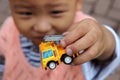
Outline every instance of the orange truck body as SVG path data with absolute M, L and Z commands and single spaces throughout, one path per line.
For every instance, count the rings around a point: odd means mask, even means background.
M 64 48 L 62 48 L 60 44 L 56 44 L 52 41 L 48 41 L 50 42 L 42 42 L 39 46 L 40 50 L 42 54 L 41 57 L 42 55 L 41 65 L 42 63 L 42 68 L 47 69 L 47 66 L 50 61 L 54 61 L 55 62 L 58 64 L 62 63 L 61 62 L 61 56 L 66 53 Z

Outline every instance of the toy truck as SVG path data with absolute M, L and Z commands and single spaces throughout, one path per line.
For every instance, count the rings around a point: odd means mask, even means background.
M 64 48 L 59 44 L 61 39 L 64 37 L 60 35 L 54 35 L 52 36 L 45 36 L 44 38 L 44 42 L 40 42 L 42 43 L 39 45 L 40 50 L 42 54 L 41 56 L 42 56 L 41 62 L 42 66 L 42 68 L 47 69 L 48 68 L 52 70 L 56 68 L 56 66 L 60 64 L 62 62 L 66 64 L 71 64 L 73 60 L 73 57 L 66 54 L 66 52 Z

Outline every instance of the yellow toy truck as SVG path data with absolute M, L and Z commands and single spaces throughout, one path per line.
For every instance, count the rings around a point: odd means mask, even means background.
M 40 50 L 42 54 L 41 56 L 42 56 L 41 62 L 42 66 L 42 68 L 47 69 L 48 68 L 52 70 L 56 68 L 56 66 L 62 62 L 66 64 L 71 64 L 73 60 L 73 57 L 70 56 L 66 54 L 65 49 L 59 44 L 60 40 L 64 37 L 61 35 L 54 35 L 52 36 L 45 36 L 44 38 L 44 42 L 40 42 L 42 43 L 39 45 Z

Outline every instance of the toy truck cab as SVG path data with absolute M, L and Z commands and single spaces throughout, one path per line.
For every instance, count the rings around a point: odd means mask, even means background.
M 71 64 L 73 60 L 73 58 L 72 57 L 67 55 L 64 48 L 59 44 L 60 40 L 60 38 L 61 40 L 63 36 L 59 35 L 54 35 L 56 36 L 46 36 L 44 40 L 46 41 L 44 42 L 43 42 L 39 45 L 41 53 L 42 53 L 42 58 L 41 62 L 42 64 L 42 68 L 47 69 L 47 67 L 50 69 L 55 69 L 57 65 L 61 63 L 62 62 L 64 62 L 66 64 Z

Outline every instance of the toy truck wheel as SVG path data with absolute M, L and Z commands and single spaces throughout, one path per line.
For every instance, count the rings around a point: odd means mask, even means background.
M 56 68 L 56 63 L 53 61 L 49 62 L 48 65 L 49 69 L 53 70 L 54 69 Z
M 72 57 L 68 55 L 64 55 L 63 59 L 61 60 L 66 64 L 71 64 L 73 60 L 73 58 Z

